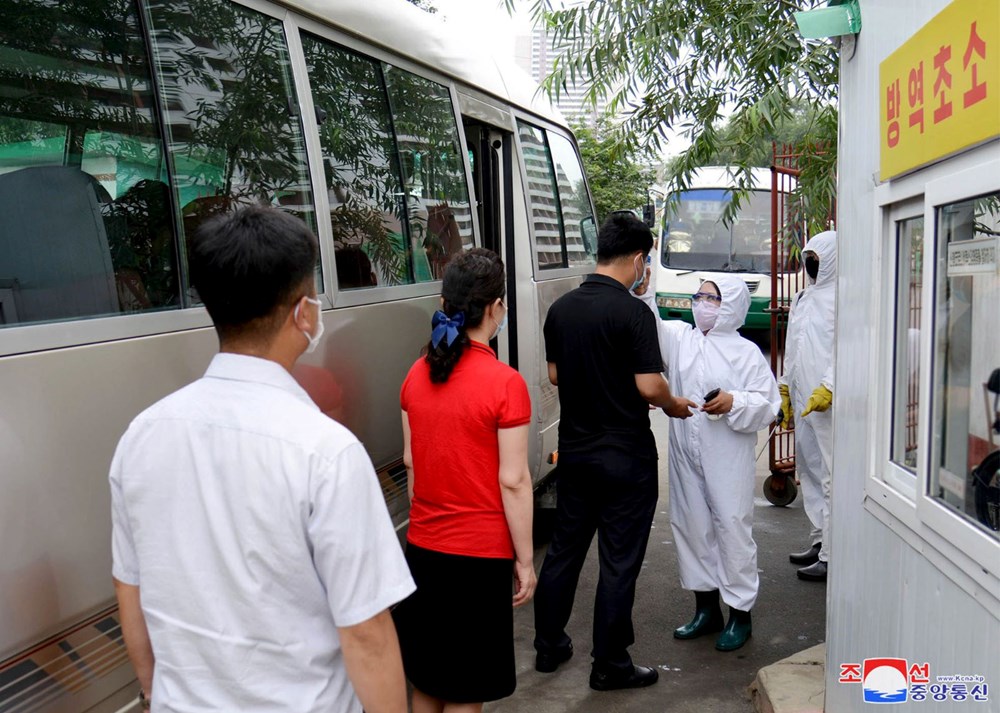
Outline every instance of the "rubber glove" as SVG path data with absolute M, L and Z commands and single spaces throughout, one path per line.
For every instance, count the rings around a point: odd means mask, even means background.
M 792 407 L 790 401 L 789 389 L 787 384 L 779 384 L 779 390 L 781 398 L 781 410 L 784 416 L 783 420 L 780 425 L 782 429 L 789 429 L 792 423 L 793 413 Z
M 801 416 L 804 417 L 814 411 L 819 412 L 823 412 L 829 409 L 832 404 L 833 393 L 825 385 L 821 385 L 813 391 Z

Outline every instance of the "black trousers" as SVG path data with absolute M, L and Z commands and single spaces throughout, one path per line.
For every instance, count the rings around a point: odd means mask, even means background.
M 642 458 L 621 450 L 605 450 L 587 456 L 567 455 L 560 459 L 558 472 L 556 522 L 553 537 L 542 566 L 534 600 L 535 620 L 535 649 L 541 653 L 554 653 L 569 646 L 571 641 L 565 630 L 570 616 L 580 573 L 595 533 L 598 537 L 600 573 L 595 602 L 592 654 L 595 668 L 603 671 L 630 670 L 632 662 L 627 649 L 634 641 L 632 614 L 636 582 L 645 554 L 658 494 L 656 458 Z

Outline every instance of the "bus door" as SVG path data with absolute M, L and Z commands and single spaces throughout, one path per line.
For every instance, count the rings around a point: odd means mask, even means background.
M 481 233 L 481 246 L 496 252 L 504 261 L 507 278 L 506 302 L 508 310 L 508 324 L 501 338 L 492 340 L 491 344 L 502 360 L 514 368 L 518 368 L 517 329 L 517 301 L 514 250 L 513 206 L 510 197 L 513 193 L 512 175 L 513 134 L 464 115 L 463 121 L 472 172 L 472 183 L 476 210 Z

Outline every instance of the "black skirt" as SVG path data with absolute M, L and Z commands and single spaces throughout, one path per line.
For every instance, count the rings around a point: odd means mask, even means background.
M 406 557 L 417 590 L 394 609 L 393 613 L 398 633 L 406 675 L 415 688 L 426 694 L 449 702 L 468 703 L 492 701 L 512 695 L 516 686 L 513 632 L 513 560 L 472 557 L 440 553 L 407 543 Z

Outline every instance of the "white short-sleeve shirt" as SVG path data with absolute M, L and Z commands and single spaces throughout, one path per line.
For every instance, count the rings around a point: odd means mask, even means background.
M 138 587 L 155 657 L 152 703 L 156 712 L 219 711 L 361 711 L 346 672 L 336 628 L 362 623 L 415 590 L 371 463 L 361 444 L 348 430 L 322 414 L 288 372 L 275 362 L 240 355 L 218 354 L 202 378 L 153 405 L 134 420 L 120 442 L 111 467 L 113 577 Z

